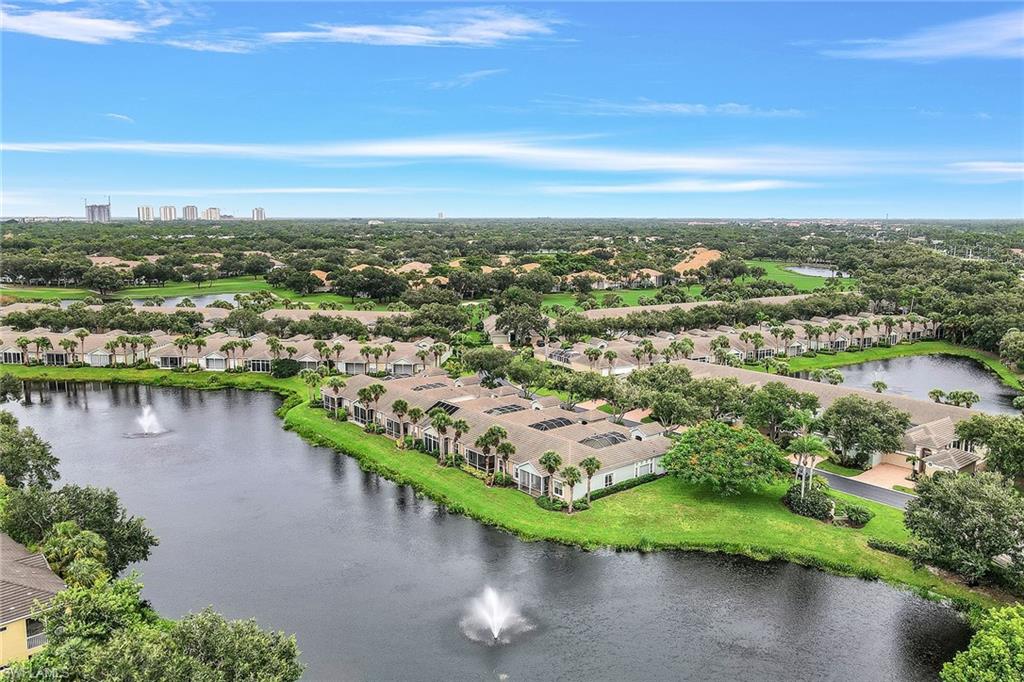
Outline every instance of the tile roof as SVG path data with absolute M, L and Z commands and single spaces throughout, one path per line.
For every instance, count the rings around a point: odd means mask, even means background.
M 23 546 L 4 533 L 0 533 L 0 624 L 23 619 L 29 616 L 36 601 L 46 602 L 65 587 L 63 581 L 53 573 L 41 553 L 31 553 Z

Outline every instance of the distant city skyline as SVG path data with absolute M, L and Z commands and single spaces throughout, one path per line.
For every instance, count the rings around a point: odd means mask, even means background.
M 257 203 L 273 217 L 427 216 L 478 217 L 765 217 L 1021 218 L 1024 213 L 1024 9 L 1012 3 L 750 3 L 552 4 L 214 3 L 165 7 L 146 4 L 22 2 L 1 7 L 5 63 L 0 213 L 7 215 L 82 215 L 82 197 L 111 195 L 116 207 L 196 204 L 246 216 Z M 156 73 L 167 98 L 149 92 Z

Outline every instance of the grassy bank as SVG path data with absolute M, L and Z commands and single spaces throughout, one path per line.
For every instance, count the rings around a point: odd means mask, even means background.
M 202 389 L 225 387 L 274 391 L 289 396 L 281 410 L 286 426 L 310 441 L 356 458 L 362 466 L 397 482 L 409 485 L 451 510 L 507 530 L 527 540 L 546 540 L 592 548 L 604 546 L 622 549 L 680 549 L 739 554 L 762 560 L 780 559 L 841 574 L 880 579 L 917 590 L 924 595 L 948 597 L 987 607 L 992 599 L 922 570 L 915 570 L 908 560 L 867 547 L 868 537 L 904 543 L 907 539 L 901 511 L 857 498 L 857 503 L 871 508 L 877 516 L 863 529 L 840 528 L 791 514 L 779 501 L 786 484 L 779 484 L 760 494 L 723 499 L 668 477 L 595 501 L 592 509 L 570 516 L 543 511 L 530 497 L 511 489 L 492 488 L 458 470 L 438 467 L 431 456 L 397 449 L 389 438 L 367 435 L 355 424 L 338 422 L 305 403 L 306 388 L 295 378 L 280 380 L 257 374 L 172 373 L 158 370 L 76 369 L 11 366 L 3 368 L 24 379 L 131 382 Z
M 619 296 L 623 302 L 615 307 L 634 307 L 639 305 L 639 297 L 654 297 L 660 289 L 655 288 L 633 289 L 622 289 L 592 290 L 592 294 L 599 303 L 607 293 Z M 567 291 L 552 293 L 543 295 L 543 305 L 547 306 L 560 305 L 567 308 L 576 310 L 580 309 L 576 302 L 576 293 Z M 688 294 L 695 298 L 700 296 L 701 288 L 698 284 L 687 288 Z
M 895 345 L 891 347 L 879 347 L 869 348 L 862 351 L 850 351 L 840 352 L 833 355 L 820 354 L 815 357 L 795 357 L 788 360 L 791 371 L 797 372 L 846 366 L 870 361 L 921 355 L 940 354 L 952 355 L 970 358 L 980 363 L 997 375 L 1005 385 L 1020 390 L 1024 390 L 1020 377 L 1012 370 L 1000 361 L 995 354 L 945 341 L 937 340 Z M 763 369 L 763 367 L 750 367 L 754 369 Z
M 791 284 L 801 292 L 809 292 L 825 286 L 828 278 L 801 274 L 785 269 L 798 264 L 763 260 L 747 260 L 746 264 L 752 267 L 756 266 L 763 268 L 766 272 L 765 278 L 783 283 Z M 856 281 L 850 278 L 842 279 L 841 289 L 852 289 L 856 287 Z

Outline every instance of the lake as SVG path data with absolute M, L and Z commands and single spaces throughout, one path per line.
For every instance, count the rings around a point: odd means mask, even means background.
M 700 554 L 588 552 L 549 543 L 531 543 L 445 511 L 413 491 L 361 470 L 354 460 L 308 444 L 282 427 L 274 412 L 281 399 L 269 394 L 229 390 L 209 392 L 127 385 L 32 384 L 29 404 L 7 407 L 54 444 L 64 481 L 114 487 L 130 512 L 144 517 L 162 542 L 141 566 L 144 594 L 163 615 L 176 618 L 211 604 L 231 618 L 254 616 L 262 626 L 296 633 L 308 679 L 525 680 L 531 679 L 650 680 L 933 680 L 942 664 L 968 643 L 969 631 L 952 611 L 881 583 L 838 577 L 793 565 Z M 459 628 L 468 601 L 488 585 L 514 596 L 533 628 L 505 645 L 488 646 L 468 639 Z M 152 438 L 131 438 L 146 405 L 168 432 Z
M 843 277 L 847 277 L 846 273 L 838 273 L 832 268 L 820 265 L 794 265 L 792 266 L 786 266 L 784 269 L 791 272 L 804 275 L 829 278 L 836 276 Z
M 904 395 L 929 401 L 928 392 L 936 388 L 949 392 L 955 390 L 971 390 L 981 395 L 981 401 L 973 405 L 973 409 L 996 414 L 1021 414 L 1012 405 L 1012 400 L 1020 394 L 1005 385 L 995 375 L 978 362 L 966 357 L 948 355 L 922 355 L 870 361 L 836 368 L 844 375 L 844 386 L 873 390 L 871 384 L 879 379 L 887 384 L 886 393 Z

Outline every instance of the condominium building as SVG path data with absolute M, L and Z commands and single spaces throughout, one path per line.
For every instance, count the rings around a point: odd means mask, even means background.
M 182 208 L 183 219 L 189 221 L 193 221 L 198 220 L 199 215 L 197 206 L 192 205 L 187 205 Z
M 202 212 L 202 219 L 207 220 L 219 220 L 221 216 L 219 208 L 215 207 L 209 207 Z
M 111 205 L 108 198 L 107 204 L 85 204 L 87 222 L 92 223 L 109 223 L 111 219 Z
M 160 206 L 160 217 L 161 221 L 173 221 L 177 219 L 177 210 L 175 206 Z
M 153 220 L 153 211 L 152 207 L 148 206 L 137 206 L 137 212 L 138 220 L 141 222 L 149 222 Z
M 256 208 L 252 209 L 252 221 L 261 221 L 265 220 L 265 210 L 261 206 Z

